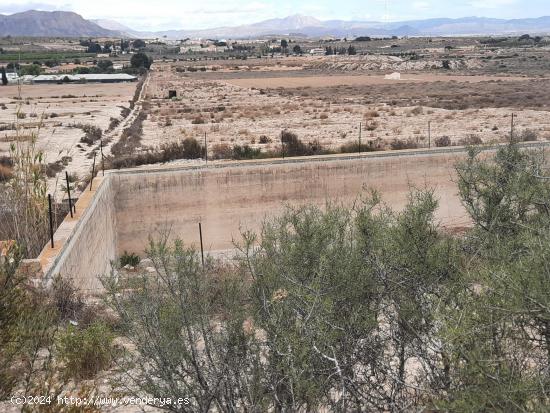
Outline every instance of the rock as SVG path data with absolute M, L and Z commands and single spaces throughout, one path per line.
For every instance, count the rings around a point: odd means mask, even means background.
M 147 267 L 151 267 L 153 266 L 153 262 L 152 260 L 148 258 L 145 258 L 141 260 L 138 267 L 146 269 Z

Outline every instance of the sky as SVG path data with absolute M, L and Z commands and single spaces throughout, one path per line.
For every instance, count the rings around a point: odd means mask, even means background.
M 141 30 L 197 29 L 248 24 L 272 18 L 280 18 L 295 14 L 302 14 L 323 20 L 334 19 L 353 20 L 398 21 L 439 17 L 456 17 L 476 16 L 500 18 L 517 18 L 550 16 L 550 0 L 360 0 L 253 0 L 249 1 L 235 0 L 95 0 L 1 0 L 0 7 L 0 14 L 10 14 L 31 9 L 50 11 L 54 10 L 73 11 L 88 19 L 113 19 L 133 29 Z

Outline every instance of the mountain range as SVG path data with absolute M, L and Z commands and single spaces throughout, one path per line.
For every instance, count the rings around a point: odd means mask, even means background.
M 196 30 L 169 30 L 154 32 L 137 31 L 112 20 L 87 20 L 75 13 L 59 11 L 49 12 L 32 10 L 10 15 L 0 15 L 0 36 L 21 36 L 104 37 L 163 38 L 173 39 L 198 38 L 232 39 L 255 38 L 273 35 L 288 35 L 310 37 L 323 37 L 330 36 L 341 37 L 374 36 L 455 36 L 478 35 L 545 34 L 550 34 L 550 16 L 536 18 L 514 19 L 507 20 L 482 17 L 467 17 L 455 19 L 441 18 L 394 22 L 328 20 L 324 21 L 308 16 L 298 15 L 266 20 L 252 24 Z
M 94 37 L 120 35 L 120 33 L 111 31 L 92 22 L 73 12 L 57 11 L 50 12 L 32 10 L 24 12 L 7 15 L 0 15 L 0 36 L 5 36 L 9 35 L 14 36 L 49 37 Z

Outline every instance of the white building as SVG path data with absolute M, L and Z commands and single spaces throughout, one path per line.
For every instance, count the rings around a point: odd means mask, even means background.
M 323 48 L 314 48 L 309 51 L 310 55 L 325 55 L 326 53 L 325 49 Z
M 6 73 L 6 76 L 8 80 L 8 84 L 14 84 L 18 82 L 19 78 L 18 74 L 16 73 Z

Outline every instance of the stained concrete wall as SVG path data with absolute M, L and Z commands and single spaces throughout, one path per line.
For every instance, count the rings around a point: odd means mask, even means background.
M 174 169 L 119 173 L 112 176 L 116 190 L 117 252 L 127 251 L 142 253 L 147 244 L 148 237 L 169 229 L 171 236 L 181 238 L 185 243 L 199 245 L 198 222 L 202 222 L 205 250 L 214 251 L 232 249 L 234 240 L 238 240 L 242 229 L 259 230 L 262 220 L 281 211 L 285 203 L 296 205 L 307 203 L 325 204 L 327 200 L 349 204 L 355 201 L 365 186 L 378 189 L 391 207 L 400 208 L 406 204 L 410 186 L 433 187 L 440 202 L 439 217 L 444 225 L 465 225 L 467 218 L 457 196 L 456 185 L 452 182 L 455 162 L 464 152 L 428 154 L 379 156 L 374 155 L 294 160 L 285 162 L 253 163 L 242 166 L 209 167 L 205 169 Z
M 124 250 L 141 254 L 147 245 L 148 237 L 169 229 L 173 238 L 177 237 L 189 244 L 199 245 L 198 222 L 202 222 L 205 248 L 210 251 L 233 249 L 233 240 L 239 240 L 242 229 L 258 230 L 263 220 L 280 212 L 284 203 L 296 205 L 307 203 L 324 204 L 328 200 L 350 204 L 357 199 L 364 186 L 378 189 L 387 203 L 394 208 L 400 209 L 406 204 L 410 186 L 433 188 L 440 204 L 437 216 L 444 226 L 468 226 L 469 221 L 457 195 L 457 189 L 454 181 L 454 163 L 465 156 L 465 149 L 456 147 L 438 149 L 401 152 L 391 152 L 309 158 L 212 164 L 207 167 L 162 167 L 108 172 L 104 179 L 96 178 L 93 191 L 86 191 L 79 197 L 76 217 L 65 219 L 55 234 L 56 248 L 45 247 L 39 258 L 46 281 L 51 281 L 56 274 L 73 278 L 77 286 L 85 291 L 92 292 L 102 289 L 97 275 L 109 273 L 111 260 Z M 534 147 L 547 147 L 547 142 L 528 145 Z
M 72 219 L 68 216 L 57 230 L 54 239 L 56 248 L 52 249 L 47 244 L 39 258 L 43 263 L 45 282 L 50 283 L 56 275 L 73 279 L 76 287 L 85 292 L 93 292 L 102 289 L 98 276 L 109 273 L 111 267 L 110 262 L 116 258 L 116 220 L 114 191 L 112 181 L 106 177 L 105 179 L 98 178 L 94 179 L 95 190 L 83 192 L 76 206 L 77 215 Z

